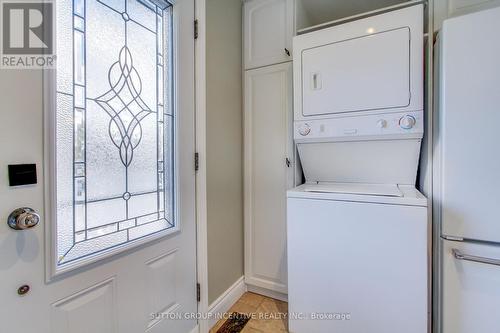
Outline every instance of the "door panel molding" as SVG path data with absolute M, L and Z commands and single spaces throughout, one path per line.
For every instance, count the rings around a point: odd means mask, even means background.
M 65 333 L 69 332 L 78 333 L 90 332 L 103 333 L 118 333 L 117 308 L 116 281 L 116 277 L 112 277 L 101 282 L 66 297 L 52 304 L 51 315 L 50 321 L 53 333 Z M 75 312 L 82 312 L 76 315 Z

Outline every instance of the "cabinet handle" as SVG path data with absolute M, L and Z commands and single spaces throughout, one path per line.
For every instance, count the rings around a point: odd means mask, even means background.
M 475 262 L 480 263 L 493 265 L 500 266 L 500 261 L 499 259 L 495 259 L 483 257 L 476 256 L 465 254 L 460 251 L 457 249 L 453 249 L 452 252 L 453 256 L 458 260 L 462 260 Z
M 287 56 L 290 56 L 291 55 L 289 50 L 286 48 L 284 50 Z

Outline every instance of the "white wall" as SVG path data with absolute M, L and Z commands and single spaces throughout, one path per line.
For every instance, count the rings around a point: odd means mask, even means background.
M 207 86 L 206 90 L 207 110 L 207 217 L 208 239 L 208 284 L 209 304 L 216 299 L 243 275 L 243 193 L 242 158 L 243 151 L 242 106 L 242 4 L 240 0 L 206 0 L 206 76 Z

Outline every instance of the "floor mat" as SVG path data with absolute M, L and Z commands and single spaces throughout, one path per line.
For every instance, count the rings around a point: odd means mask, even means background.
M 237 333 L 241 332 L 250 319 L 250 317 L 244 314 L 233 312 L 229 317 L 224 323 L 217 331 L 217 333 Z

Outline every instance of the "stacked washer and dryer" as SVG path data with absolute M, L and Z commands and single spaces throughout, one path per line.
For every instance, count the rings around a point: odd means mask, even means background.
M 421 143 L 424 132 L 423 105 L 423 5 L 417 5 L 294 37 L 294 138 L 306 183 L 287 192 L 289 330 L 293 333 L 359 333 L 366 332 L 389 333 L 422 333 L 428 331 L 428 233 L 427 200 L 415 187 Z

